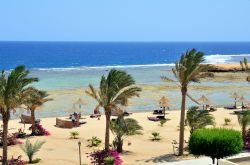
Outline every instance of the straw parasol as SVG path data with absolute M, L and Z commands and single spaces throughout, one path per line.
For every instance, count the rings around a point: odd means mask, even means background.
M 160 100 L 158 102 L 160 107 L 162 107 L 164 111 L 164 118 L 165 116 L 165 110 L 166 106 L 168 109 L 170 105 L 169 101 L 170 102 L 168 98 L 164 96 L 162 96 Z
M 205 105 L 209 105 L 210 103 L 209 99 L 205 96 L 203 94 L 197 101 L 201 104 L 203 105 L 203 111 L 205 109 Z
M 250 100 L 247 100 L 243 97 L 245 96 L 241 96 L 238 100 L 238 102 L 241 102 L 242 104 L 242 110 L 243 112 L 244 103 L 250 103 Z
M 235 100 L 235 109 L 237 105 L 236 104 L 238 98 L 240 97 L 238 93 L 234 92 L 231 96 L 231 98 L 234 98 Z
M 75 105 L 79 105 L 79 108 L 81 108 L 81 106 L 86 105 L 86 102 L 81 98 L 80 98 L 73 104 Z
M 77 108 L 74 104 L 73 107 L 65 111 L 68 112 L 74 112 L 78 113 L 81 112 L 81 109 Z

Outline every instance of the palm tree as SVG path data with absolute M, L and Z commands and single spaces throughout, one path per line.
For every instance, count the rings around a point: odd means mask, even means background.
M 187 115 L 186 120 L 185 119 L 187 125 L 189 125 L 190 129 L 190 134 L 191 134 L 197 129 L 206 127 L 208 125 L 214 125 L 215 123 L 214 117 L 206 110 L 200 111 L 196 110 L 199 108 L 197 107 L 192 107 L 187 111 Z
M 32 124 L 32 135 L 35 135 L 35 110 L 43 105 L 45 102 L 53 100 L 48 98 L 47 97 L 49 96 L 46 91 L 42 91 L 32 87 L 30 87 L 26 89 L 24 93 L 25 97 L 24 98 L 24 103 L 29 111 L 31 112 Z
M 142 89 L 136 86 L 135 87 L 135 82 L 132 76 L 128 74 L 124 71 L 117 70 L 115 69 L 111 69 L 106 78 L 103 74 L 101 79 L 99 89 L 98 91 L 94 89 L 94 88 L 90 83 L 89 88 L 90 89 L 86 91 L 87 94 L 92 97 L 97 101 L 100 106 L 104 108 L 106 119 L 105 140 L 105 150 L 109 150 L 109 135 L 110 123 L 111 111 L 117 109 L 117 105 L 125 105 L 128 99 L 134 96 L 139 96 L 139 93 Z
M 36 78 L 32 78 L 28 77 L 29 71 L 24 67 L 26 66 L 18 66 L 8 74 L 8 77 L 5 72 L 6 71 L 2 71 L 0 79 L 0 112 L 2 116 L 3 124 L 3 138 L 2 136 L 3 144 L 3 159 L 2 163 L 3 165 L 7 165 L 7 140 L 8 128 L 8 124 L 10 117 L 10 113 L 11 111 L 15 111 L 15 108 L 18 108 L 23 102 L 23 93 L 26 89 L 27 85 L 31 84 L 31 83 L 39 80 Z
M 250 113 L 247 111 L 246 111 L 242 113 L 237 115 L 238 117 L 238 121 L 240 125 L 242 130 L 242 135 L 244 141 L 245 138 L 247 127 L 248 126 L 250 125 Z
M 248 72 L 248 75 L 246 79 L 249 83 L 250 81 L 250 77 L 249 72 L 250 74 L 250 67 L 249 69 L 247 58 L 244 58 L 242 62 L 241 60 L 240 63 L 242 71 L 246 72 L 247 74 Z
M 33 161 L 33 157 L 41 148 L 45 142 L 46 141 L 37 141 L 33 144 L 28 140 L 26 140 L 25 144 L 20 146 L 20 147 L 27 156 L 29 159 L 29 164 L 35 163 Z
M 204 53 L 202 52 L 197 51 L 194 49 L 190 50 L 192 51 L 187 51 L 187 52 L 183 54 L 178 62 L 176 62 L 175 66 L 172 70 L 172 71 L 174 75 L 177 80 L 173 80 L 166 77 L 162 77 L 163 80 L 170 82 L 176 82 L 180 83 L 178 85 L 181 89 L 182 96 L 181 109 L 180 124 L 179 145 L 179 155 L 183 155 L 184 139 L 184 132 L 185 114 L 186 96 L 188 96 L 194 101 L 196 101 L 189 96 L 190 95 L 187 95 L 188 85 L 192 82 L 199 82 L 199 79 L 204 76 L 202 72 L 206 71 L 208 67 L 207 65 L 199 65 L 205 60 L 204 57 Z
M 124 119 L 123 116 L 119 116 L 116 121 L 111 121 L 110 130 L 111 128 L 112 133 L 116 136 L 113 142 L 114 146 L 117 150 L 117 152 L 122 153 L 123 149 L 123 141 L 126 137 L 127 136 L 139 134 L 141 134 L 140 130 L 142 130 L 142 128 L 135 119 L 129 118 Z

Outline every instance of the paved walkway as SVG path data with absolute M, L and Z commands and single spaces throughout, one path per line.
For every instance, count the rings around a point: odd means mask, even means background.
M 211 165 L 212 163 L 212 159 L 208 157 L 202 157 L 204 158 L 200 158 L 189 160 L 185 160 L 173 162 L 165 163 L 160 163 L 157 165 Z M 250 153 L 248 152 L 244 152 L 242 153 L 241 153 L 237 155 L 227 158 L 227 159 L 232 158 L 238 158 L 243 157 L 250 156 Z

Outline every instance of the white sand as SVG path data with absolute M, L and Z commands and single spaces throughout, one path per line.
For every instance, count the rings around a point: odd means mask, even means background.
M 137 164 L 135 165 L 144 164 L 151 164 L 172 161 L 177 159 L 170 154 L 173 154 L 172 140 L 178 140 L 179 134 L 178 127 L 180 111 L 169 111 L 167 116 L 170 120 L 166 122 L 165 127 L 160 127 L 158 122 L 147 121 L 147 116 L 152 116 L 152 114 L 147 112 L 131 114 L 131 117 L 139 121 L 139 124 L 144 128 L 143 135 L 137 135 L 128 137 L 124 142 L 124 148 L 125 152 L 122 156 L 123 164 L 128 165 Z M 89 158 L 87 158 L 85 153 L 90 152 L 96 149 L 103 149 L 104 144 L 97 148 L 91 148 L 87 147 L 88 143 L 87 140 L 93 136 L 97 136 L 104 141 L 105 116 L 101 116 L 101 120 L 93 119 L 86 117 L 87 123 L 77 128 L 69 129 L 64 129 L 55 127 L 55 118 L 42 118 L 42 125 L 51 132 L 52 136 L 42 137 L 31 137 L 30 141 L 41 140 L 46 140 L 46 143 L 34 158 L 40 158 L 43 160 L 38 164 L 45 165 L 53 165 L 57 164 L 64 165 L 74 165 L 78 164 L 78 146 L 77 144 L 79 140 L 82 142 L 82 159 L 83 163 L 90 164 Z M 232 110 L 219 109 L 215 112 L 212 112 L 216 119 L 216 127 L 224 127 L 224 118 L 228 118 L 232 119 L 231 125 L 227 126 L 229 128 L 240 129 L 237 120 L 237 116 L 232 114 Z M 9 156 L 15 155 L 13 156 L 23 155 L 23 159 L 27 160 L 27 158 L 18 145 L 9 147 Z M 10 132 L 15 132 L 18 128 L 23 127 L 23 124 L 19 124 L 19 120 L 12 120 L 9 124 Z M 160 133 L 162 140 L 158 142 L 154 142 L 150 140 L 151 133 L 155 131 Z M 78 131 L 80 134 L 80 139 L 69 139 L 69 135 L 71 131 Z M 189 129 L 186 127 L 186 140 L 188 140 L 189 134 Z M 26 125 L 26 133 L 30 133 L 27 129 L 30 125 Z M 129 140 L 133 144 L 129 146 L 127 144 Z M 111 133 L 111 140 L 113 139 L 113 135 Z

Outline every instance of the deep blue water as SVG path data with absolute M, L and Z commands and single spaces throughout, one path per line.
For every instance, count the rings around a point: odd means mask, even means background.
M 211 55 L 207 62 L 214 63 L 238 61 L 242 56 L 230 56 L 233 55 L 242 55 L 247 57 L 250 52 L 250 42 L 239 42 L 235 43 L 231 42 L 220 43 L 216 42 L 212 43 L 213 42 L 175 42 L 171 43 L 167 42 L 115 42 L 41 42 L 0 42 L 0 68 L 10 69 L 15 67 L 15 66 L 23 64 L 30 68 L 62 68 L 88 66 L 103 66 L 126 65 L 136 65 L 159 64 L 168 64 L 173 63 L 179 59 L 180 55 L 188 49 L 195 48 L 198 50 L 202 51 L 207 55 Z

